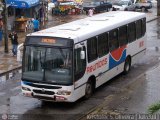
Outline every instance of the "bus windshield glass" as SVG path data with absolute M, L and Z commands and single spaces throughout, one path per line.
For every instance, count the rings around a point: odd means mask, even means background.
M 48 47 L 31 45 L 27 46 L 25 46 L 23 60 L 23 67 L 22 80 L 40 82 L 50 83 L 64 85 L 72 84 L 72 71 L 73 67 L 72 59 L 72 55 L 73 51 L 71 47 Z

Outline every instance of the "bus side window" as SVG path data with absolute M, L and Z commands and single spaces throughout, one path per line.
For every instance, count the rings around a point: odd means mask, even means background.
M 90 62 L 96 59 L 97 59 L 98 55 L 97 57 L 97 39 L 98 38 L 94 37 L 87 40 L 87 52 L 88 58 L 88 62 Z
M 100 35 L 98 35 L 98 56 L 101 57 L 107 54 L 109 50 L 108 45 L 108 33 L 104 33 Z
M 75 66 L 74 70 L 75 76 L 75 81 L 79 80 L 84 74 L 86 69 L 86 48 L 84 47 L 83 46 L 83 51 L 85 51 L 85 59 L 81 59 L 81 50 L 82 48 L 78 48 L 74 50 L 74 68 Z
M 142 20 L 137 20 L 136 23 L 136 37 L 138 40 L 141 36 L 142 38 Z
M 113 29 L 115 30 L 109 31 L 109 50 L 112 51 L 118 48 L 119 47 L 118 38 L 118 29 Z
M 134 21 L 133 23 L 128 24 L 128 39 L 129 43 L 130 43 L 136 40 L 136 29 Z
M 146 18 L 143 18 L 142 21 L 142 35 L 144 36 L 146 32 Z
M 127 36 L 127 26 L 126 25 L 119 28 L 119 45 L 121 46 L 126 45 L 128 41 Z

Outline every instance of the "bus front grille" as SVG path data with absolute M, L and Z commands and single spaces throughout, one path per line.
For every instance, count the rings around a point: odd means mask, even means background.
M 63 87 L 58 86 L 54 86 L 44 85 L 40 85 L 32 83 L 33 84 L 26 84 L 33 87 L 40 88 L 53 89 L 61 89 Z
M 56 99 L 54 98 L 42 96 L 33 95 L 34 98 L 36 98 L 44 100 L 54 101 Z
M 33 90 L 34 93 L 41 94 L 54 95 L 55 93 L 55 92 L 42 89 L 43 90 Z

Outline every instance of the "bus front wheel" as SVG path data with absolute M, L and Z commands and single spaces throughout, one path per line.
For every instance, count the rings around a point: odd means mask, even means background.
M 89 96 L 90 98 L 93 93 L 93 85 L 91 81 L 90 80 L 86 83 L 85 96 L 84 96 L 86 100 L 87 98 L 88 100 Z
M 142 12 L 143 12 L 147 11 L 145 7 L 143 7 L 141 8 Z
M 131 60 L 128 56 L 126 60 L 125 59 L 124 70 L 124 74 L 126 74 L 130 71 L 131 65 Z

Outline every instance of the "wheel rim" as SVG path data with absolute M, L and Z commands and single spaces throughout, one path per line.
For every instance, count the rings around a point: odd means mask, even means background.
M 145 10 L 144 6 L 142 9 L 142 12 L 146 11 Z
M 125 69 L 127 73 L 129 71 L 130 67 L 129 63 L 127 61 Z
M 86 86 L 86 93 L 87 97 L 89 95 L 91 95 L 92 91 L 92 87 L 90 83 L 87 83 Z

